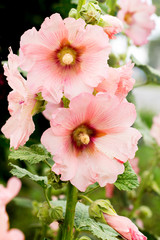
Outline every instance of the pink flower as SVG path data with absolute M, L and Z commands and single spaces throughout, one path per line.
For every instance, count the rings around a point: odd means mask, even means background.
M 104 78 L 103 79 L 101 83 L 95 88 L 97 92 L 107 92 L 113 94 L 114 94 L 120 98 L 121 99 L 125 98 L 127 95 L 129 91 L 131 91 L 135 82 L 135 81 L 132 77 L 132 71 L 134 64 L 133 65 L 130 61 L 129 63 L 119 68 L 114 68 L 108 67 L 107 71 L 108 75 Z
M 73 18 L 67 18 L 63 20 L 59 14 L 53 14 L 50 18 L 46 18 L 44 22 L 43 22 L 39 31 L 33 28 L 25 32 L 21 39 L 21 43 L 20 52 L 23 60 L 22 69 L 28 70 L 28 80 L 32 89 L 35 89 L 35 92 L 41 92 L 45 100 L 50 101 L 52 97 L 55 102 L 60 102 L 63 93 L 69 99 L 83 92 L 88 92 L 92 93 L 95 86 L 97 86 L 106 70 L 107 60 L 110 50 L 108 38 L 101 27 L 94 25 L 86 25 L 84 20 L 80 19 L 76 20 Z
M 159 115 L 154 117 L 153 120 L 153 124 L 151 130 L 151 134 L 155 139 L 156 140 L 158 145 L 160 145 L 160 113 Z
M 121 101 L 115 96 L 108 95 L 107 93 L 94 96 L 88 93 L 84 93 L 70 100 L 70 108 L 62 108 L 57 110 L 52 116 L 51 127 L 43 133 L 41 140 L 42 144 L 53 154 L 55 163 L 52 169 L 56 174 L 61 174 L 61 180 L 65 181 L 70 180 L 73 185 L 77 187 L 80 191 L 84 191 L 91 184 L 98 182 L 100 186 L 104 186 L 108 183 L 112 183 L 116 181 L 117 175 L 123 173 L 124 169 L 123 163 L 127 161 L 129 158 L 133 158 L 136 150 L 137 150 L 137 142 L 142 135 L 135 129 L 130 127 L 136 119 L 136 113 L 134 105 L 129 103 L 125 100 Z
M 123 29 L 123 25 L 121 21 L 116 17 L 106 14 L 107 15 L 102 15 L 101 17 L 105 23 L 105 25 L 103 27 L 104 30 L 106 34 L 107 34 L 110 39 L 112 39 L 116 38 L 115 35 L 116 34 L 122 31 Z
M 8 216 L 5 209 L 5 206 L 0 204 L 0 240 L 24 240 L 25 238 L 23 233 L 18 229 L 13 229 L 9 230 L 9 221 Z
M 20 64 L 20 58 L 11 51 L 8 57 L 8 66 L 4 64 L 4 73 L 7 77 L 8 83 L 13 90 L 13 91 L 10 92 L 8 96 L 9 106 L 8 108 L 11 115 L 11 117 L 7 120 L 6 124 L 2 127 L 1 132 L 7 137 L 5 138 L 10 138 L 10 147 L 14 147 L 16 149 L 20 146 L 25 144 L 29 137 L 33 132 L 35 128 L 34 125 L 32 118 L 32 111 L 36 102 L 35 97 L 36 95 L 31 93 L 27 85 L 27 82 L 18 71 L 18 67 Z
M 18 194 L 21 188 L 21 182 L 18 178 L 14 177 L 13 177 L 8 180 L 7 187 L 5 187 L 2 185 L 0 185 L 0 204 L 6 205 L 7 204 Z
M 155 6 L 152 5 L 148 5 L 148 3 L 141 0 L 133 0 L 135 1 L 129 0 L 120 0 L 119 3 L 121 9 L 118 13 L 118 18 L 126 24 L 126 28 L 125 32 L 127 36 L 131 38 L 134 44 L 139 46 L 147 43 L 148 41 L 147 39 L 150 34 L 152 30 L 155 26 L 155 22 L 150 18 L 153 13 L 155 12 Z
M 141 233 L 133 222 L 129 219 L 125 217 L 117 215 L 110 215 L 104 214 L 105 219 L 108 225 L 109 225 L 119 233 L 123 237 L 128 240 L 145 240 L 148 238 Z
M 7 186 L 6 188 L 2 185 L 0 185 L 0 240 L 24 240 L 24 235 L 21 231 L 17 229 L 13 229 L 9 230 L 9 219 L 6 210 L 6 205 L 19 193 L 21 186 L 21 182 L 18 178 L 14 177 L 13 177 L 8 180 Z

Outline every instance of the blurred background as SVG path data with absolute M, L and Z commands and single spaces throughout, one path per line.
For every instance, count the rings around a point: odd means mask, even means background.
M 34 26 L 38 29 L 45 18 L 56 12 L 60 13 L 63 18 L 67 17 L 69 10 L 73 7 L 77 7 L 69 0 L 30 0 L 26 1 L 14 0 L 0 0 L 0 61 L 6 61 L 9 52 L 8 49 L 11 45 L 14 53 L 18 53 L 20 38 L 23 33 Z M 147 85 L 145 86 L 137 87 L 132 92 L 137 109 L 140 113 L 145 123 L 149 129 L 152 124 L 152 118 L 160 112 L 160 86 L 156 85 Z M 156 23 L 156 28 L 151 34 L 149 43 L 143 47 L 130 46 L 128 50 L 128 61 L 131 55 L 135 56 L 142 64 L 148 64 L 160 71 L 160 59 L 159 55 L 160 51 L 160 17 L 158 17 L 155 13 L 153 17 Z M 8 210 L 12 227 L 20 228 L 26 235 L 26 239 L 30 240 L 33 239 L 35 228 L 34 230 L 33 224 L 38 224 L 38 220 L 33 215 L 30 206 L 24 208 L 16 206 L 16 211 L 14 207 L 13 207 L 15 203 L 13 202 L 8 205 Z M 143 219 L 144 224 L 144 228 L 148 230 L 151 234 L 148 239 L 157 239 L 152 234 L 160 236 L 160 194 L 152 189 L 145 193 L 142 199 L 142 204 L 147 205 L 151 210 L 152 216 Z M 8 109 L 7 96 L 11 89 L 9 87 L 3 74 L 3 68 L 0 64 L 0 129 L 9 117 Z M 11 175 L 9 172 L 10 168 L 8 165 L 9 141 L 1 135 L 0 140 L 0 183 L 5 183 Z M 43 192 L 41 188 L 29 180 L 24 178 L 23 181 L 23 187 L 20 193 L 20 196 L 33 199 L 40 201 L 44 200 Z M 140 176 L 142 177 L 143 173 L 147 168 L 152 160 L 155 151 L 150 147 L 142 144 L 137 152 L 137 156 L 139 159 Z M 36 124 L 36 131 L 32 134 L 31 139 L 27 144 L 38 143 L 41 135 L 44 130 L 48 128 L 49 124 L 44 118 L 41 113 L 33 117 Z M 124 207 L 126 203 L 126 194 L 115 189 L 115 198 L 111 199 L 111 201 L 118 212 L 118 214 L 126 214 Z M 113 48 L 113 53 L 116 55 L 125 53 L 127 46 L 127 38 L 123 35 L 119 35 L 116 39 L 111 41 Z M 134 76 L 137 83 L 141 83 L 145 82 L 146 77 L 144 72 L 136 68 L 134 70 Z M 154 178 L 160 188 L 160 163 L 154 171 Z M 42 175 L 44 174 L 45 170 L 43 164 L 41 165 L 37 165 L 35 171 Z M 158 16 L 160 15 L 160 0 L 153 0 L 155 5 L 156 3 Z M 100 198 L 105 198 L 105 189 L 97 192 Z M 19 163 L 26 168 L 25 163 Z M 130 197 L 134 202 L 134 198 Z

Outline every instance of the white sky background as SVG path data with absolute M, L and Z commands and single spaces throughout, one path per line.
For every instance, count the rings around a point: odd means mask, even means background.
M 145 109 L 149 111 L 155 112 L 155 114 L 160 113 L 160 86 L 156 85 L 157 86 L 153 86 L 149 85 L 150 86 L 139 87 L 134 89 L 133 92 L 135 96 L 138 110 L 139 109 Z M 131 55 L 132 55 L 139 61 L 143 64 L 147 64 L 148 62 L 148 44 L 145 45 L 140 47 L 133 46 L 129 47 L 128 52 L 128 61 Z M 111 41 L 112 49 L 113 53 L 117 54 L 121 54 L 125 53 L 126 48 L 127 44 L 125 36 L 119 35 L 116 39 Z M 154 14 L 151 18 L 155 20 L 156 26 L 156 27 L 152 32 L 148 39 L 153 40 L 160 39 L 160 17 Z M 138 71 L 135 69 L 133 77 L 138 81 L 143 79 L 143 82 L 145 79 L 145 75 L 142 71 Z M 160 66 L 158 66 L 158 70 L 160 70 Z M 151 3 L 151 2 L 152 1 L 148 0 L 147 1 Z M 160 58 L 160 53 L 159 56 Z

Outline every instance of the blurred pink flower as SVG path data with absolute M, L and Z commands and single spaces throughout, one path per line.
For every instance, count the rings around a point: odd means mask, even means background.
M 105 73 L 106 69 L 108 56 L 110 52 L 110 48 L 108 37 L 100 26 L 86 25 L 84 20 L 80 19 L 76 20 L 73 18 L 67 18 L 63 20 L 59 14 L 53 14 L 50 18 L 46 18 L 44 22 L 43 22 L 39 31 L 33 28 L 24 33 L 21 39 L 20 53 L 23 60 L 22 69 L 27 70 L 28 72 L 28 80 L 32 89 L 36 91 L 41 92 L 44 99 L 51 102 L 51 97 L 55 102 L 60 102 L 63 93 L 69 99 L 83 92 L 93 92 L 94 87 L 96 87 Z
M 119 0 L 119 4 L 121 8 L 119 12 L 118 13 L 118 18 L 125 23 L 126 27 L 126 28 L 125 32 L 127 36 L 131 38 L 134 44 L 139 46 L 147 43 L 148 41 L 147 39 L 150 34 L 152 30 L 155 26 L 155 22 L 150 18 L 151 16 L 155 11 L 155 6 L 151 5 L 148 4 L 147 1 L 137 0 L 131 1 L 133 0 Z
M 132 71 L 134 64 L 130 62 L 125 65 L 119 68 L 116 68 L 108 67 L 107 72 L 108 74 L 99 85 L 95 88 L 97 92 L 107 92 L 111 94 L 115 94 L 117 96 L 121 99 L 125 98 L 127 95 L 129 91 L 131 91 L 135 82 L 135 79 L 132 78 Z
M 25 238 L 23 233 L 18 229 L 13 229 L 9 230 L 9 221 L 8 216 L 5 209 L 5 206 L 0 204 L 0 240 L 24 240 Z
M 16 195 L 18 195 L 19 192 L 21 188 L 21 182 L 18 178 L 14 177 L 13 177 L 9 179 L 7 183 L 7 186 L 5 187 L 2 185 L 0 185 L 0 203 L 1 205 L 5 205 L 9 203 Z
M 122 31 L 123 29 L 123 23 L 116 17 L 106 14 L 107 15 L 102 15 L 101 17 L 106 24 L 103 27 L 103 28 L 105 32 L 111 40 L 112 39 L 116 38 L 115 35 L 116 34 Z
M 13 229 L 9 230 L 9 219 L 6 210 L 6 205 L 19 193 L 21 186 L 21 182 L 18 178 L 14 177 L 13 177 L 9 179 L 7 183 L 7 187 L 5 187 L 2 185 L 0 185 L 0 240 L 24 240 L 24 235 L 21 231 L 17 229 Z
M 110 215 L 104 214 L 105 219 L 108 225 L 110 226 L 118 232 L 123 237 L 128 240 L 146 240 L 147 238 L 140 232 L 136 226 L 131 220 L 126 217 L 121 216 L 117 215 Z
M 2 133 L 7 137 L 5 138 L 10 138 L 10 147 L 14 147 L 16 149 L 20 146 L 25 144 L 29 137 L 33 132 L 35 128 L 34 125 L 32 118 L 32 111 L 36 102 L 35 97 L 36 95 L 31 93 L 27 85 L 27 81 L 23 78 L 21 74 L 19 73 L 18 68 L 20 64 L 20 59 L 17 55 L 13 54 L 12 50 L 11 50 L 9 55 L 8 56 L 8 66 L 4 64 L 4 73 L 7 77 L 8 82 L 9 86 L 14 90 L 10 92 L 8 96 L 9 105 L 8 109 L 11 115 L 11 116 L 7 121 L 5 125 L 1 128 Z
M 72 184 L 76 186 L 80 191 L 84 191 L 91 184 L 98 182 L 100 186 L 104 186 L 108 183 L 113 183 L 117 180 L 117 175 L 123 173 L 124 169 L 123 163 L 127 161 L 129 158 L 133 158 L 137 149 L 137 142 L 142 135 L 135 129 L 130 127 L 136 119 L 136 113 L 134 105 L 125 101 L 127 100 L 121 101 L 117 97 L 102 93 L 95 96 L 88 93 L 84 93 L 70 100 L 69 108 L 62 108 L 57 110 L 52 116 L 51 127 L 43 133 L 41 140 L 42 144 L 53 154 L 55 163 L 52 169 L 56 174 L 61 174 L 61 180 L 65 181 L 70 180 Z
M 154 117 L 153 120 L 153 124 L 151 130 L 151 134 L 155 139 L 156 140 L 158 145 L 160 145 L 160 113 L 159 115 Z

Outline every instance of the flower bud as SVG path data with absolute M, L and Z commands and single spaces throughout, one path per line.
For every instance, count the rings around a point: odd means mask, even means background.
M 55 174 L 52 170 L 50 170 L 47 175 L 48 179 L 48 184 L 50 185 L 55 189 L 59 189 L 63 187 L 65 187 L 63 186 L 67 183 L 65 183 L 60 180 L 60 176 Z
M 152 217 L 152 213 L 151 209 L 147 206 L 140 206 L 140 208 L 138 210 L 138 216 L 141 218 L 151 218 Z
M 103 214 L 104 213 L 111 215 L 116 215 L 116 213 L 111 204 L 109 200 L 106 200 L 100 199 L 98 200 L 97 200 L 90 205 L 89 209 L 89 213 L 90 217 L 96 219 L 96 220 L 101 222 L 106 223 L 106 221 Z
M 51 224 L 49 223 L 53 222 L 51 216 L 50 218 L 49 212 L 50 208 L 47 202 L 43 202 L 39 208 L 39 210 L 37 216 L 41 222 L 45 223 L 46 224 Z
M 76 20 L 77 10 L 75 8 L 71 8 L 70 12 L 69 13 L 69 17 L 75 18 Z
M 98 23 L 99 20 L 101 15 L 101 8 L 99 6 L 97 1 L 90 1 L 88 2 L 82 6 L 82 7 L 80 11 L 80 16 L 84 19 L 87 24 L 93 24 L 93 25 Z
M 34 115 L 38 113 L 43 112 L 45 109 L 45 107 L 47 103 L 43 98 L 41 92 L 40 93 L 39 92 L 35 98 L 36 102 L 33 109 L 32 108 L 32 113 L 30 114 Z
M 57 220 L 62 220 L 63 218 L 63 208 L 60 206 L 55 206 L 57 207 L 50 208 L 49 211 L 49 216 L 51 217 L 52 221 L 56 220 L 59 221 Z

